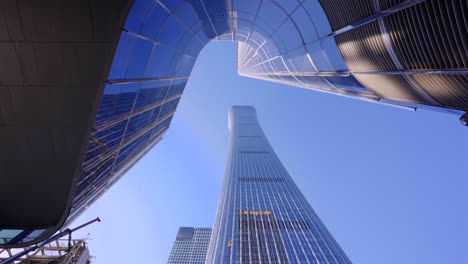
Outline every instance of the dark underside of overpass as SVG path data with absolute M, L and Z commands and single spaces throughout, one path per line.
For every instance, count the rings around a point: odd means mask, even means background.
M 52 228 L 42 236 L 47 237 L 63 224 L 69 212 L 76 183 L 92 125 L 124 21 L 133 1 L 129 0 L 67 1 L 23 1 L 8 0 L 0 2 L 0 182 L 0 229 L 29 229 Z

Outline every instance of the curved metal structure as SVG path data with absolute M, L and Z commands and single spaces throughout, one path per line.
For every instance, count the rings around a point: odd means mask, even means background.
M 241 75 L 283 83 L 365 100 L 412 108 L 425 107 L 457 113 L 468 110 L 467 47 L 467 4 L 462 0 L 234 0 L 113 0 L 80 0 L 69 2 L 21 0 L 0 2 L 0 103 L 1 107 L 0 124 L 0 189 L 0 246 L 19 246 L 33 243 L 52 235 L 67 219 L 72 220 L 112 185 L 147 151 L 158 142 L 167 129 L 199 52 L 211 40 L 238 41 L 238 70 Z

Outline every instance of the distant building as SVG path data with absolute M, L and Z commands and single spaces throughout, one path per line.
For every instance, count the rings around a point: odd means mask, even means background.
M 255 108 L 251 106 L 233 106 L 229 113 L 229 126 L 230 134 L 229 153 L 222 191 L 206 262 L 211 264 L 224 263 L 323 263 L 350 264 L 351 262 L 309 204 L 286 170 L 270 145 L 258 122 Z
M 210 228 L 180 227 L 178 233 L 168 260 L 168 264 L 205 264 L 206 255 L 208 248 L 212 229 Z

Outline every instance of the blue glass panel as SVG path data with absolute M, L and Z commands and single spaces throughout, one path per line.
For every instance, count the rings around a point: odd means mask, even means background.
M 46 229 L 38 229 L 33 231 L 24 238 L 22 239 L 20 243 L 26 243 L 35 239 L 41 235 L 45 230 L 46 232 Z
M 182 46 L 181 51 L 184 53 L 196 58 L 197 57 L 204 46 L 204 44 L 200 42 L 199 38 L 191 37 L 189 41 L 184 45 L 186 46 Z
M 331 88 L 331 87 L 322 77 L 314 76 L 303 76 L 302 79 L 303 81 L 311 86 L 316 87 L 327 87 Z
M 101 161 L 95 166 L 87 171 L 82 171 L 80 175 L 80 180 L 78 184 L 75 197 L 79 195 L 87 189 L 88 189 L 97 183 L 99 180 L 104 178 L 111 172 L 115 158 L 115 156 L 111 156 L 106 159 Z
M 126 132 L 125 131 L 124 140 L 125 140 L 132 136 L 147 126 L 150 122 L 150 118 L 152 114 L 152 109 L 151 109 L 132 117 L 129 121 Z
M 322 46 L 331 64 L 335 70 L 340 71 L 345 71 L 348 69 L 343 59 L 339 50 L 338 49 L 334 38 L 327 38 L 322 41 Z
M 226 2 L 227 4 L 227 1 L 211 0 L 199 0 L 204 2 L 204 5 L 208 13 L 211 17 L 221 14 L 225 13 L 227 9 Z
M 170 97 L 175 95 L 182 94 L 182 92 L 183 92 L 187 82 L 186 80 L 174 80 L 171 85 L 171 86 L 167 95 L 167 97 Z
M 273 37 L 277 42 L 278 40 L 282 42 L 284 47 L 285 47 L 285 51 L 289 51 L 299 47 L 303 45 L 303 41 L 299 32 L 297 28 L 294 24 L 291 19 L 287 19 L 279 28 L 278 30 Z
M 155 4 L 149 13 L 142 26 L 140 31 L 137 31 L 142 35 L 146 36 L 146 37 L 151 39 L 156 40 L 162 26 L 163 26 L 169 15 L 169 14 L 161 5 L 157 4 Z
M 155 127 L 152 132 L 152 137 L 154 137 L 158 135 L 163 129 L 169 126 L 172 120 L 173 116 L 171 116 L 169 117 L 156 126 Z
M 305 43 L 308 43 L 317 39 L 318 39 L 318 36 L 317 31 L 314 24 L 313 24 L 311 19 L 303 7 L 300 7 L 293 13 L 292 18 L 296 24 L 303 38 Z
M 100 124 L 104 122 L 128 113 L 130 112 L 133 106 L 136 95 L 139 88 L 138 84 L 132 83 L 134 84 L 109 85 L 111 84 L 106 85 L 104 92 L 98 112 L 96 116 L 96 124 Z
M 299 5 L 299 2 L 296 0 L 275 0 L 276 3 L 289 14 Z
M 280 52 L 277 46 L 277 44 L 270 39 L 271 40 L 267 40 L 265 44 L 262 47 L 262 49 L 268 51 L 268 54 L 272 57 L 279 55 L 280 55 Z M 282 45 L 281 42 L 280 45 Z
M 238 13 L 242 12 L 252 14 L 250 15 L 255 15 L 261 1 L 262 0 L 235 0 L 237 1 L 233 1 L 233 10 L 238 12 Z
M 123 133 L 126 126 L 127 120 L 123 120 L 115 124 L 93 134 L 90 139 L 88 144 L 84 163 L 85 165 L 95 159 L 98 155 L 103 153 L 108 150 L 120 144 Z
M 125 161 L 147 144 L 151 133 L 151 131 L 149 131 L 122 148 L 116 161 L 115 166 L 117 168 Z
M 287 72 L 287 68 L 285 66 L 283 62 L 284 61 L 280 59 L 282 58 L 276 58 L 276 59 L 269 61 L 268 64 L 270 64 L 273 68 L 273 69 L 272 73 L 279 72 Z
M 124 79 L 125 75 L 127 69 L 128 63 L 132 54 L 132 50 L 135 39 L 135 37 L 124 31 L 121 34 L 118 46 L 116 50 L 111 68 L 109 75 L 109 79 Z
M 261 6 L 259 10 L 258 17 L 259 18 L 266 24 L 270 27 L 274 29 L 277 29 L 283 21 L 287 18 L 287 14 L 280 8 L 277 5 L 270 1 L 262 1 L 262 2 Z
M 249 33 L 253 25 L 252 22 L 244 19 L 239 18 L 236 20 L 237 28 L 237 32 L 242 31 Z
M 162 101 L 165 97 L 169 86 L 170 85 L 170 81 L 157 81 L 155 82 L 148 82 L 142 83 L 140 92 L 139 92 L 137 100 L 134 108 L 137 109 L 141 108 L 153 103 Z
M 237 18 L 245 19 L 250 21 L 254 21 L 255 20 L 255 16 L 259 7 L 260 1 L 258 0 L 251 0 L 253 1 L 245 0 L 236 0 L 238 1 L 233 1 L 234 7 L 234 11 L 237 12 Z
M 159 116 L 159 119 L 163 118 L 165 115 L 171 112 L 175 111 L 176 108 L 180 99 L 180 98 L 181 97 L 177 98 L 164 104 L 162 108 L 161 112 Z
M 175 66 L 179 59 L 180 55 L 179 53 L 172 49 L 167 47 L 157 45 L 149 61 L 148 67 L 144 77 L 160 77 L 175 76 Z
M 154 43 L 144 39 L 136 38 L 134 42 L 132 53 L 129 62 L 125 77 L 128 78 L 141 78 L 143 75 L 147 66 L 147 63 L 153 49 Z
M 24 231 L 25 230 L 11 229 L 0 229 L 0 244 L 5 244 L 11 239 L 20 234 L 20 233 Z
M 194 10 L 193 6 L 188 3 L 183 3 L 176 11 L 175 15 L 183 22 L 183 24 L 190 28 L 195 24 L 199 22 L 200 18 L 196 11 Z
M 357 92 L 371 92 L 365 88 L 354 76 L 350 75 L 351 76 L 339 77 L 323 77 L 326 79 L 336 87 L 339 88 Z
M 330 64 L 327 57 L 326 57 L 322 48 L 319 43 L 315 43 L 307 45 L 308 54 L 309 53 L 312 60 L 315 65 L 316 68 L 320 71 L 329 71 L 333 70 L 333 68 Z
M 162 105 L 155 107 L 153 110 L 152 114 L 150 118 L 150 123 L 152 123 L 156 121 L 159 116 L 160 111 L 162 107 Z
M 202 44 L 198 38 L 193 35 L 194 34 L 189 33 L 182 35 L 182 38 L 178 41 L 177 45 L 171 47 L 173 48 L 181 52 L 181 53 L 185 53 L 184 51 L 186 50 L 189 45 L 195 45 L 201 48 Z
M 189 76 L 197 59 L 190 56 L 185 55 L 181 55 L 179 58 L 175 67 L 176 73 L 175 71 L 175 76 Z
M 178 43 L 183 36 L 183 34 L 191 34 L 189 31 L 188 33 L 186 29 L 174 16 L 170 16 L 167 20 L 163 27 L 161 29 L 160 33 L 157 38 L 157 41 L 160 43 L 165 44 L 172 47 L 173 46 L 177 46 Z
M 135 32 L 139 32 L 148 14 L 151 10 L 154 5 L 156 5 L 156 1 L 154 0 L 136 0 L 133 5 L 128 15 L 124 26 L 127 30 Z
M 312 65 L 307 57 L 307 54 L 305 48 L 301 48 L 297 49 L 287 53 L 287 54 L 283 55 L 283 59 L 290 70 L 290 71 L 295 72 L 313 72 L 317 70 L 312 66 Z
M 210 22 L 206 19 L 204 19 L 191 26 L 191 30 L 203 43 L 207 43 L 212 39 L 216 37 L 216 35 L 214 32 Z
M 309 14 L 310 18 L 312 19 L 315 26 L 318 32 L 319 37 L 323 37 L 331 33 L 331 28 L 326 15 L 321 5 L 318 0 L 305 0 L 302 4 L 305 9 Z
M 179 6 L 182 1 L 183 3 L 183 0 L 160 0 L 160 2 L 170 10 L 173 11 Z

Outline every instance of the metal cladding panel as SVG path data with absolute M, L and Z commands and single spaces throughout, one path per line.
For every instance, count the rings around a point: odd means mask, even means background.
M 409 77 L 416 82 L 424 91 L 443 105 L 444 107 L 458 109 L 463 109 L 468 111 L 468 75 L 413 75 Z
M 393 6 L 404 2 L 408 0 L 379 0 L 378 3 L 379 1 L 380 10 L 384 10 L 393 7 Z
M 404 69 L 464 69 L 468 68 L 468 32 L 467 28 L 468 12 L 468 6 L 466 1 L 448 0 L 429 0 L 388 16 L 384 18 L 386 28 L 391 40 L 392 45 Z
M 396 67 L 392 60 L 389 53 L 386 48 L 385 44 L 380 32 L 378 23 L 374 21 L 365 25 L 346 32 L 336 36 L 336 42 L 347 65 L 351 71 L 371 71 L 396 70 Z
M 410 85 L 406 79 L 401 75 L 394 75 L 372 74 L 356 74 L 355 77 L 362 83 L 381 97 L 394 100 L 399 100 L 408 102 L 425 103 L 429 103 L 421 97 L 415 92 L 411 89 L 409 89 Z
M 333 30 L 337 30 L 344 27 L 363 19 L 373 14 L 374 12 L 372 0 L 345 0 L 347 1 L 339 0 L 320 0 L 321 3 L 329 19 L 329 21 Z

